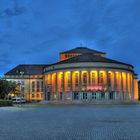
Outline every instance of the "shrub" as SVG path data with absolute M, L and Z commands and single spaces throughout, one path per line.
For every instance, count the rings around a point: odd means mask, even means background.
M 13 106 L 12 101 L 8 100 L 0 100 L 0 107 L 3 106 L 12 106 L 12 104 Z

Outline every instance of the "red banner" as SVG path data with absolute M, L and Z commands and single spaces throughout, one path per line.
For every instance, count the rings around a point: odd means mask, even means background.
M 96 91 L 99 90 L 103 90 L 103 87 L 101 86 L 87 86 L 87 90 L 91 90 L 92 92 L 92 90 Z

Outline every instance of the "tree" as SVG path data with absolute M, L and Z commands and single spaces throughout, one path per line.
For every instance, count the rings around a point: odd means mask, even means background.
M 3 99 L 7 97 L 10 92 L 15 92 L 17 87 L 17 84 L 14 82 L 9 81 L 2 79 L 0 79 L 0 98 Z

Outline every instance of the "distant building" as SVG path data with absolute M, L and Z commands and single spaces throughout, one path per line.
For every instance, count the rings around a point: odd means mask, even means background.
M 138 100 L 138 83 L 137 76 L 134 72 L 133 66 L 132 65 L 106 58 L 106 53 L 94 50 L 84 47 L 77 47 L 77 48 L 64 52 L 60 52 L 60 61 L 56 63 L 49 65 L 19 65 L 5 74 L 5 78 L 8 80 L 15 81 L 21 83 L 21 95 L 25 97 L 28 100 Z

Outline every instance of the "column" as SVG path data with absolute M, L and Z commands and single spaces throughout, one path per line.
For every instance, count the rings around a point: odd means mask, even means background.
M 50 74 L 50 94 L 49 92 L 50 96 L 50 100 L 52 100 L 53 92 L 53 88 L 52 75 L 54 74 Z
M 81 71 L 79 71 L 79 89 L 81 92 L 82 84 L 82 80 L 81 76 L 81 74 L 82 76 Z
M 121 96 L 124 101 L 124 86 L 123 81 L 124 81 L 123 77 L 123 73 L 121 71 L 121 86 L 122 96 Z
M 114 92 L 115 96 L 114 94 L 114 99 L 117 99 L 117 86 L 116 82 L 117 84 L 116 79 L 116 72 L 114 70 Z
M 105 82 L 106 86 L 107 90 L 109 86 L 108 85 L 108 71 L 107 70 L 105 71 L 106 75 L 106 84 Z
M 133 83 L 132 74 L 130 75 L 131 83 L 131 87 L 130 85 L 131 89 L 131 100 L 133 100 Z
M 88 70 L 88 86 L 90 86 L 91 85 L 90 80 L 90 70 Z
M 126 71 L 126 100 L 130 99 L 128 97 L 128 75 Z
M 43 78 L 43 100 L 46 100 L 46 75 L 44 75 Z
M 66 95 L 64 94 L 66 94 L 64 86 L 64 72 L 62 72 L 62 82 L 61 80 L 63 94 L 63 98 L 65 101 Z
M 120 81 L 119 86 L 119 95 L 121 101 L 122 99 L 122 78 L 121 80 L 122 76 L 121 78 L 121 72 L 118 72 L 119 80 Z
M 70 71 L 70 91 L 72 91 L 72 71 Z
M 54 97 L 55 101 L 58 97 L 57 98 L 58 95 L 57 90 L 58 84 L 57 86 L 58 81 L 57 83 L 58 78 L 57 73 L 56 71 L 55 82 L 55 90 Z
M 70 86 L 71 96 L 72 101 L 73 99 L 73 80 L 72 75 L 73 77 L 73 71 L 71 71 L 70 74 L 70 80 L 71 78 L 70 82 L 71 82 Z

